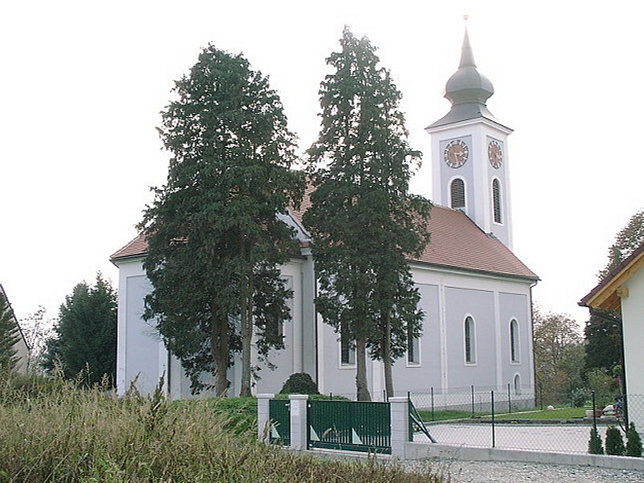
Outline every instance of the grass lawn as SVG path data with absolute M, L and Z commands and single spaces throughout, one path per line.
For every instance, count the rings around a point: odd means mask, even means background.
M 503 414 L 495 415 L 496 419 L 557 419 L 564 420 L 576 418 L 583 418 L 585 415 L 586 408 L 582 407 L 577 407 L 573 408 L 567 407 L 557 408 L 553 410 L 533 410 L 529 411 L 523 410 L 514 412 L 510 414 Z
M 573 418 L 584 418 L 586 408 L 575 408 L 565 407 L 552 410 L 526 409 L 516 410 L 511 413 L 504 412 L 495 414 L 495 419 L 556 419 L 565 420 Z M 435 410 L 433 420 L 431 410 L 419 410 L 423 421 L 440 421 L 460 419 L 479 418 L 488 418 L 492 415 L 488 412 L 476 413 L 472 416 L 472 411 L 452 410 Z

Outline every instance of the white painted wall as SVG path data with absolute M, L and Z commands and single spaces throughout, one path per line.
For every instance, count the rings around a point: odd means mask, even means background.
M 421 293 L 420 307 L 426 313 L 420 343 L 420 365 L 407 364 L 406 354 L 393 365 L 394 387 L 396 395 L 404 395 L 409 391 L 428 394 L 433 387 L 435 394 L 461 392 L 473 385 L 479 390 L 500 388 L 499 399 L 507 398 L 505 388 L 519 374 L 524 395 L 534 392 L 534 382 L 530 282 L 487 275 L 481 275 L 414 264 L 412 271 L 414 280 Z M 340 346 L 337 332 L 319 320 L 320 349 L 318 354 L 321 378 L 320 388 L 322 392 L 355 397 L 355 366 L 342 366 L 340 362 Z M 474 316 L 476 327 L 476 364 L 466 364 L 464 358 L 464 341 L 463 324 L 467 314 Z M 379 362 L 368 363 L 367 373 L 369 386 L 373 400 L 381 400 L 384 383 L 383 365 Z M 514 317 L 520 326 L 519 336 L 520 362 L 511 362 L 508 325 Z
M 152 289 L 142 267 L 141 258 L 118 261 L 119 273 L 117 359 L 117 393 L 122 396 L 135 380 L 137 389 L 143 394 L 150 394 L 158 384 L 160 376 L 165 374 L 164 390 L 172 398 L 208 397 L 213 394 L 206 391 L 197 396 L 191 395 L 190 382 L 177 359 L 169 355 L 152 321 L 143 321 L 144 298 Z M 257 377 L 253 383 L 253 392 L 278 392 L 287 378 L 294 372 L 309 372 L 315 380 L 315 362 L 314 341 L 315 325 L 312 297 L 303 298 L 303 291 L 308 294 L 313 290 L 303 278 L 303 274 L 312 273 L 312 261 L 310 257 L 294 260 L 281 267 L 282 274 L 293 291 L 293 298 L 290 302 L 292 320 L 284 324 L 285 349 L 270 352 L 268 360 L 277 367 L 270 369 L 267 363 L 259 362 L 257 352 L 253 352 L 252 364 L 258 366 Z M 241 386 L 240 356 L 234 358 L 235 363 L 228 371 L 228 378 L 231 382 L 229 396 L 238 396 Z M 208 381 L 208 375 L 203 375 L 204 382 Z
M 644 308 L 644 268 L 640 268 L 627 282 L 624 286 L 628 288 L 629 296 L 621 298 L 624 344 L 625 367 L 627 390 L 629 397 L 628 407 L 630 420 L 634 422 L 639 432 L 644 434 Z

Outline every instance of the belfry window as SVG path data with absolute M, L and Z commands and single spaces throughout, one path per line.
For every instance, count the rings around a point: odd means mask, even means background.
M 501 198 L 501 190 L 500 183 L 498 179 L 494 179 L 492 183 L 493 202 L 494 222 L 498 223 L 502 223 Z
M 450 183 L 450 188 L 451 208 L 457 209 L 460 208 L 465 208 L 465 186 L 464 181 L 460 178 L 456 178 Z

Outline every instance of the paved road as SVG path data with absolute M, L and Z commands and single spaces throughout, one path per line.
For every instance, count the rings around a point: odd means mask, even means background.
M 451 476 L 451 481 L 455 483 L 491 483 L 502 482 L 523 483 L 527 482 L 536 483 L 570 483 L 574 482 L 593 483 L 644 483 L 644 473 L 635 471 L 615 470 L 600 468 L 510 462 L 478 462 L 454 461 L 450 463 L 437 463 L 445 466 Z

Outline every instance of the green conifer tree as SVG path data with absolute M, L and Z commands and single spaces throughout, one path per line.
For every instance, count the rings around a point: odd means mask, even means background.
M 111 284 L 98 273 L 94 285 L 81 282 L 74 287 L 72 294 L 67 296 L 59 311 L 59 318 L 54 330 L 55 336 L 47 340 L 43 366 L 50 371 L 59 360 L 64 374 L 67 378 L 73 378 L 83 371 L 90 371 L 84 377 L 89 384 L 99 383 L 105 374 L 113 384 L 116 375 L 117 315 L 117 295 Z
M 168 349 L 180 359 L 192 382 L 193 392 L 205 388 L 200 376 L 204 371 L 213 374 L 215 393 L 225 395 L 229 384 L 226 373 L 231 360 L 231 350 L 242 352 L 241 396 L 249 396 L 251 389 L 251 341 L 256 323 L 259 353 L 265 355 L 271 347 L 283 347 L 282 337 L 274 330 L 277 324 L 291 317 L 285 300 L 291 296 L 276 267 L 298 253 L 292 230 L 276 216 L 286 212 L 288 206 L 300 202 L 304 188 L 304 175 L 290 169 L 295 159 L 294 136 L 287 128 L 283 107 L 276 92 L 270 89 L 267 78 L 250 68 L 249 62 L 241 55 L 231 55 L 210 45 L 202 51 L 189 74 L 177 82 L 174 90 L 177 97 L 163 112 L 163 124 L 159 131 L 165 147 L 171 155 L 167 184 L 155 190 L 155 202 L 146 209 L 139 228 L 146 234 L 148 246 L 144 267 L 154 289 L 146 299 L 145 319 L 153 320 Z
M 401 95 L 392 81 L 389 71 L 381 67 L 374 48 L 367 38 L 358 39 L 345 27 L 340 43 L 341 51 L 332 53 L 326 62 L 335 70 L 322 82 L 320 90 L 321 128 L 318 139 L 309 150 L 309 175 L 315 190 L 310 197 L 312 205 L 304 215 L 304 222 L 313 237 L 312 250 L 321 287 L 315 306 L 326 322 L 339 332 L 344 331 L 354 341 L 356 353 L 356 387 L 358 400 L 370 400 L 366 377 L 366 357 L 368 348 L 372 356 L 384 360 L 387 391 L 392 396 L 391 363 L 406 350 L 409 337 L 417 337 L 421 330 L 422 314 L 417 305 L 419 295 L 414 286 L 405 256 L 420 253 L 428 241 L 427 224 L 430 206 L 426 200 L 408 194 L 408 183 L 413 169 L 418 165 L 420 154 L 408 145 L 403 113 L 398 108 Z
M 17 325 L 15 317 L 7 299 L 5 298 L 4 291 L 0 289 L 0 374 L 13 371 L 18 361 L 15 345 L 19 340 L 20 336 L 19 329 Z
M 642 455 L 642 441 L 640 436 L 635 427 L 634 423 L 631 422 L 628 429 L 627 433 L 626 456 L 641 457 Z
M 606 454 L 611 455 L 620 455 L 620 456 L 625 454 L 625 448 L 621 431 L 617 427 L 613 426 L 609 426 L 606 431 L 605 444 Z

